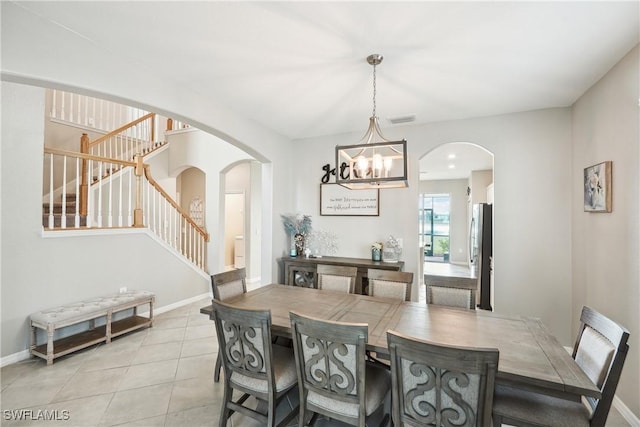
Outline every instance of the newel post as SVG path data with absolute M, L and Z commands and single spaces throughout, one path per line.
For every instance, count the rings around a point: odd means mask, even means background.
M 173 119 L 171 118 L 167 118 L 166 130 L 169 131 L 173 130 Z
M 88 161 L 86 158 L 82 158 L 81 169 L 80 197 L 80 215 L 88 215 L 88 181 L 89 183 L 88 174 Z M 80 150 L 82 154 L 89 154 L 89 145 L 90 141 L 87 133 L 83 133 L 81 137 L 81 144 Z
M 143 219 L 142 200 L 142 177 L 144 170 L 143 157 L 137 153 L 134 157 L 134 161 L 136 164 L 135 168 L 136 186 L 136 202 L 134 210 L 134 220 L 133 227 L 141 228 L 144 227 Z

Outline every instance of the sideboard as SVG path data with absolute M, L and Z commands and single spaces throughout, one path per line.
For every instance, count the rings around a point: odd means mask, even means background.
M 286 285 L 316 288 L 317 278 L 317 265 L 322 264 L 345 266 L 353 266 L 357 267 L 357 273 L 355 287 L 355 294 L 367 294 L 367 272 L 369 268 L 398 271 L 402 271 L 404 267 L 404 262 L 400 261 L 392 263 L 360 258 L 338 257 L 322 256 L 324 257 L 285 257 L 278 259 L 280 270 L 280 281 Z

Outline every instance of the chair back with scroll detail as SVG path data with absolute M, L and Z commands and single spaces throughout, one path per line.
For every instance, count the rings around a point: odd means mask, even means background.
M 354 293 L 355 283 L 357 272 L 357 267 L 341 266 L 322 264 L 317 264 L 317 288 L 319 289 L 350 293 Z
M 483 427 L 491 425 L 493 392 L 499 357 L 498 349 L 469 348 L 440 345 L 408 337 L 392 331 L 387 331 L 387 337 L 391 360 L 392 390 L 392 417 L 394 426 L 430 426 L 441 427 L 453 425 L 458 426 L 474 426 Z
M 246 293 L 246 268 L 241 268 L 211 275 L 212 290 L 214 299 L 221 301 L 225 301 L 235 297 L 244 293 Z M 222 361 L 220 353 L 218 353 L 214 370 L 214 382 L 219 382 L 220 374 L 222 365 Z
M 298 383 L 292 349 L 271 344 L 271 313 L 267 310 L 240 309 L 214 300 L 212 317 L 215 322 L 219 345 L 219 352 L 222 356 L 225 372 L 223 405 L 220 417 L 220 427 L 226 426 L 228 420 L 235 411 L 258 420 L 263 425 L 271 427 L 275 426 L 276 408 L 280 400 Z M 242 404 L 250 395 L 267 403 L 267 415 L 261 413 Z M 284 426 L 297 415 L 297 408 L 294 408 L 279 425 Z M 237 401 L 233 400 L 233 390 L 241 391 L 242 395 Z
M 585 373 L 601 390 L 601 399 L 583 396 L 583 401 L 576 402 L 563 399 L 500 386 L 496 388 L 494 412 L 494 426 L 498 426 L 502 423 L 518 426 L 540 425 L 559 426 L 563 425 L 604 427 L 621 374 L 629 347 L 627 343 L 629 336 L 629 330 L 588 306 L 584 306 L 580 318 L 580 325 L 572 355 L 576 362 Z
M 404 272 L 375 269 L 369 269 L 367 274 L 368 282 L 368 295 L 378 297 L 382 297 L 398 299 L 405 301 L 411 301 L 411 287 L 413 280 L 413 273 L 409 272 Z
M 365 363 L 365 348 L 368 338 L 368 324 L 360 324 L 326 321 L 315 319 L 291 312 L 290 316 L 298 376 L 298 385 L 300 393 L 300 426 L 305 425 L 310 415 L 312 414 L 311 426 L 318 414 L 353 425 L 364 427 L 367 417 L 382 407 L 390 385 L 390 376 L 388 370 Z M 389 416 L 385 416 L 382 420 L 386 423 Z

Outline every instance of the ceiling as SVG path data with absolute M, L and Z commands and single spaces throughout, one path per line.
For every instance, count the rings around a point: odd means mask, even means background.
M 175 85 L 210 97 L 223 105 L 293 140 L 347 132 L 365 132 L 372 109 L 372 68 L 365 60 L 373 52 L 385 56 L 377 71 L 377 111 L 383 130 L 395 127 L 388 119 L 413 115 L 417 124 L 571 105 L 639 41 L 639 5 L 638 1 L 500 2 L 243 2 L 210 1 L 188 2 L 93 2 L 17 2 L 18 6 L 94 44 L 97 49 L 121 56 L 122 64 L 145 68 Z

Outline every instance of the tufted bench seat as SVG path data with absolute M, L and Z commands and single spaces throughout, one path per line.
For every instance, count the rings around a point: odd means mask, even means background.
M 51 365 L 54 359 L 86 347 L 102 342 L 109 343 L 112 338 L 140 328 L 152 326 L 153 318 L 153 305 L 155 301 L 155 294 L 151 292 L 142 290 L 133 290 L 126 292 L 100 297 L 61 306 L 33 313 L 30 317 L 31 327 L 31 341 L 30 350 L 31 354 L 47 360 L 47 365 Z M 55 330 L 89 321 L 89 329 L 63 338 L 54 339 Z M 37 344 L 37 328 L 45 331 L 47 335 L 47 343 Z M 113 321 L 113 314 L 132 309 L 133 315 Z M 138 307 L 149 303 L 149 317 L 138 316 Z M 105 324 L 97 327 L 94 320 L 105 317 Z

